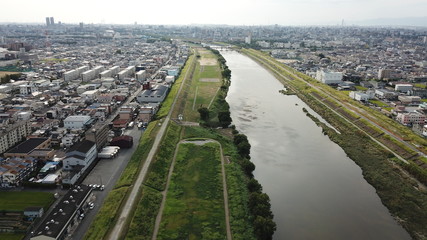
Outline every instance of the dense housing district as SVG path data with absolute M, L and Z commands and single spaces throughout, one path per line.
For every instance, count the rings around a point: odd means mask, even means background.
M 89 29 L 52 25 L 45 27 L 36 26 L 20 31 L 12 27 L 0 27 L 0 65 L 2 82 L 0 86 L 0 191 L 8 192 L 15 191 L 39 191 L 44 188 L 58 198 L 49 211 L 45 205 L 29 206 L 16 211 L 1 207 L 0 232 L 26 234 L 33 239 L 64 239 L 73 232 L 89 210 L 93 209 L 96 196 L 92 190 L 104 190 L 105 186 L 98 176 L 93 184 L 82 184 L 97 163 L 105 159 L 114 159 L 123 154 L 123 159 L 129 159 L 134 149 L 134 142 L 139 142 L 139 137 L 158 110 L 186 61 L 189 53 L 189 47 L 181 41 L 156 38 L 143 35 L 133 35 L 132 30 L 120 29 L 116 31 L 110 28 L 99 28 Z M 16 202 L 26 201 L 18 196 Z M 45 220 L 32 222 L 40 217 Z

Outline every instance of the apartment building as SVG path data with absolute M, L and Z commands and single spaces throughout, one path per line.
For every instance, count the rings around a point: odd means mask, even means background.
M 0 130 L 0 153 L 4 153 L 5 152 L 10 148 L 15 145 L 19 142 L 24 138 L 31 134 L 31 125 L 30 121 L 26 120 L 27 121 L 20 121 L 16 123 L 11 125 L 7 125 Z
M 423 114 L 416 112 L 411 112 L 407 113 L 398 113 L 397 117 L 396 118 L 397 121 L 404 125 L 415 124 L 425 124 L 426 118 L 427 117 Z

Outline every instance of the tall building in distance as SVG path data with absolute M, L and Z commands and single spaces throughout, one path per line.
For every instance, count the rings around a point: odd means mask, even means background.
M 46 17 L 46 25 L 49 26 L 50 26 L 50 18 L 48 17 Z
M 54 25 L 55 24 L 54 21 L 54 17 L 50 17 L 50 25 Z

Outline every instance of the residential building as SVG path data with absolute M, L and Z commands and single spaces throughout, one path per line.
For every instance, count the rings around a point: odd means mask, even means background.
M 399 97 L 398 95 L 398 100 L 403 104 L 407 105 L 410 104 L 414 104 L 419 103 L 421 102 L 421 98 L 417 96 L 406 96 L 400 95 Z
M 90 116 L 76 115 L 72 115 L 74 116 L 70 116 L 65 119 L 64 120 L 64 127 L 68 129 L 82 129 L 86 127 L 91 121 L 91 117 Z
M 398 113 L 396 119 L 399 122 L 404 125 L 416 124 L 420 124 L 424 125 L 425 124 L 426 116 L 423 114 L 416 112 L 411 112 L 407 113 Z
M 66 156 L 63 162 L 63 169 L 66 171 L 72 171 L 76 172 L 80 174 L 84 172 L 87 168 L 96 159 L 97 153 L 96 143 L 88 140 L 84 140 L 84 141 L 74 144 L 69 150 L 66 154 Z M 73 182 L 68 182 L 65 179 L 65 183 L 69 183 L 73 184 Z
M 17 123 L 9 125 L 10 124 L 8 124 L 0 130 L 0 153 L 3 153 L 10 148 L 27 137 L 27 136 L 31 134 L 31 125 L 30 121 L 26 120 L 28 121 L 18 121 Z
M 144 90 L 140 93 L 139 93 L 137 97 L 137 101 L 140 103 L 158 103 L 163 102 L 166 96 L 168 91 L 168 87 L 164 85 L 157 85 L 150 89 Z
M 405 93 L 412 90 L 413 86 L 412 84 L 396 84 L 395 87 L 395 91 L 401 92 L 405 92 Z
M 94 142 L 95 142 L 96 145 L 98 150 L 100 149 L 107 143 L 108 139 L 109 128 L 108 124 L 104 123 L 98 123 L 94 125 L 90 131 L 86 131 L 86 140 L 88 140 Z
M 48 160 L 53 158 L 54 152 L 50 147 L 51 139 L 49 138 L 29 138 L 29 139 L 16 146 L 4 153 L 5 158 L 6 157 L 11 157 L 26 158 L 31 157 L 43 160 Z
M 343 74 L 340 72 L 331 72 L 323 70 L 318 70 L 316 73 L 316 79 L 321 82 L 325 84 L 338 84 L 342 82 Z

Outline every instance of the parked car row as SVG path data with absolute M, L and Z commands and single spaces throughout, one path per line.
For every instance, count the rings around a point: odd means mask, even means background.
M 106 146 L 108 147 L 104 147 L 98 154 L 98 158 L 107 158 L 105 159 L 113 158 L 117 155 L 120 149 L 120 147 L 116 146 Z
M 91 184 L 88 186 L 94 190 L 99 190 L 103 191 L 105 187 L 105 185 L 93 184 Z

